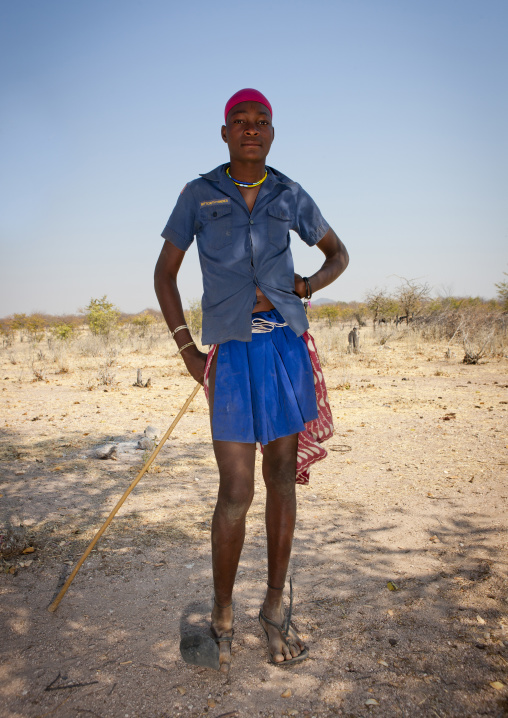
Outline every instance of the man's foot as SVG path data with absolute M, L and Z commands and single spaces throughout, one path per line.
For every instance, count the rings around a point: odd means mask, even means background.
M 281 667 L 291 665 L 304 660 L 308 657 L 308 649 L 290 624 L 291 610 L 285 619 L 282 598 L 282 591 L 269 588 L 262 608 L 259 614 L 259 621 L 264 630 L 267 637 L 270 662 Z
M 232 603 L 226 606 L 219 605 L 214 597 L 211 618 L 211 631 L 214 639 L 217 643 L 219 647 L 219 657 L 220 671 L 226 674 L 229 672 L 231 663 L 231 645 L 234 633 L 233 626 L 233 610 Z

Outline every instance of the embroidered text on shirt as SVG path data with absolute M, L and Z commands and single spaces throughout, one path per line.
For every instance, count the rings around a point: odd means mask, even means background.
M 230 202 L 229 198 L 225 198 L 223 199 L 207 201 L 200 202 L 200 207 L 218 204 L 229 204 Z

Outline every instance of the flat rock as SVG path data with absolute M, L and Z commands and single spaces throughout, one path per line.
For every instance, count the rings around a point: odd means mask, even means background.
M 96 448 L 94 453 L 95 457 L 102 460 L 113 459 L 113 460 L 117 459 L 117 446 L 114 444 L 106 444 Z

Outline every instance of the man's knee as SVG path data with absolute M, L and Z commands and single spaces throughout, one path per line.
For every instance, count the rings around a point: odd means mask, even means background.
M 242 519 L 246 514 L 252 502 L 254 494 L 254 489 L 253 485 L 243 483 L 234 483 L 228 482 L 223 484 L 221 481 L 221 486 L 219 490 L 217 506 L 220 511 L 226 514 L 228 520 L 234 521 Z
M 263 459 L 263 474 L 266 482 L 272 483 L 276 485 L 284 486 L 288 484 L 294 486 L 296 474 L 297 456 L 297 435 L 284 437 L 268 444 L 265 448 Z
M 288 460 L 279 462 L 267 461 L 263 462 L 263 477 L 268 491 L 274 491 L 285 495 L 289 495 L 295 493 L 296 469 L 296 463 L 292 460 Z

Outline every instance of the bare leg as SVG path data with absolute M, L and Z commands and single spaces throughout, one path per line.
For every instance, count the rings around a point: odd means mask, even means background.
M 296 517 L 296 494 L 295 487 L 298 435 L 296 434 L 275 440 L 264 447 L 263 462 L 263 475 L 267 491 L 266 504 L 266 523 L 268 554 L 268 587 L 262 610 L 266 617 L 281 625 L 284 619 L 283 592 L 291 552 L 293 535 Z M 268 634 L 269 651 L 274 662 L 282 662 L 300 654 L 305 646 L 294 630 L 290 629 L 291 640 L 288 646 L 276 628 L 263 621 L 263 625 Z
M 232 595 L 235 578 L 245 536 L 245 518 L 252 501 L 254 490 L 254 478 L 255 444 L 215 441 L 214 448 L 220 475 L 219 492 L 212 523 L 212 562 L 215 599 L 212 611 L 212 630 L 218 636 L 231 635 L 233 620 Z M 220 653 L 221 670 L 226 673 L 229 669 L 230 655 L 230 643 L 220 642 Z
M 254 490 L 255 444 L 235 442 L 214 441 L 213 445 L 219 471 L 220 480 L 218 496 L 212 523 L 212 565 L 215 596 L 211 619 L 212 630 L 217 637 L 232 635 L 233 620 L 232 595 L 236 574 L 245 536 L 245 518 L 252 501 Z M 219 642 L 221 671 L 228 673 L 230 665 L 230 644 L 226 642 Z M 211 417 L 213 412 L 213 394 L 215 375 L 215 367 L 213 363 L 210 375 L 210 403 Z

